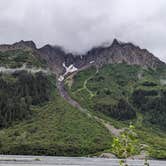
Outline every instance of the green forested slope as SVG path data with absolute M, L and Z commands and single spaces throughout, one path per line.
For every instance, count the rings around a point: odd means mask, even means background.
M 0 143 L 1 141 L 0 152 L 2 154 L 18 154 L 41 155 L 49 155 L 80 156 L 85 155 L 92 154 L 108 149 L 111 145 L 112 137 L 105 128 L 98 123 L 94 120 L 88 117 L 84 114 L 75 109 L 68 104 L 58 95 L 56 90 L 54 87 L 52 90 L 53 95 L 51 101 L 46 104 L 42 106 L 31 106 L 32 115 L 30 119 L 19 122 L 14 124 L 10 127 L 0 131 Z
M 83 106 L 89 109 L 92 113 L 102 117 L 110 121 L 117 127 L 123 127 L 127 124 L 131 122 L 136 126 L 140 137 L 140 141 L 145 142 L 151 146 L 152 156 L 157 155 L 164 158 L 166 157 L 166 151 L 165 147 L 166 137 L 166 83 L 165 85 L 166 75 L 165 68 L 155 69 L 148 69 L 142 68 L 138 66 L 132 66 L 125 64 L 115 64 L 111 65 L 108 65 L 100 69 L 96 72 L 95 68 L 87 69 L 89 70 L 79 72 L 74 78 L 72 86 L 68 88 L 69 94 Z
M 102 124 L 97 122 L 95 119 L 90 117 L 69 105 L 66 101 L 59 96 L 56 87 L 56 80 L 54 76 L 42 73 L 28 73 L 25 71 L 18 71 L 11 74 L 2 72 L 0 75 L 0 154 L 7 154 L 53 155 L 80 156 L 94 154 L 105 151 L 111 151 L 112 136 Z M 87 108 L 91 113 L 108 121 L 117 128 L 124 128 L 131 122 L 135 125 L 139 137 L 139 141 L 144 144 L 149 145 L 149 152 L 152 157 L 161 158 L 166 158 L 166 126 L 165 122 L 166 114 L 166 72 L 165 68 L 155 70 L 151 69 L 145 69 L 138 66 L 131 66 L 124 64 L 116 64 L 112 65 L 108 65 L 98 70 L 93 68 L 79 72 L 74 78 L 73 84 L 69 86 L 66 84 L 69 94 L 80 103 L 83 108 Z M 0 53 L 0 62 L 1 66 L 9 68 L 15 68 L 23 66 L 26 63 L 30 67 L 45 68 L 47 64 L 36 57 L 32 51 L 18 50 Z
M 0 74 L 0 154 L 18 154 L 41 155 L 52 155 L 79 156 L 92 154 L 108 149 L 111 145 L 112 136 L 108 132 L 103 126 L 71 106 L 59 96 L 56 87 L 56 80 L 54 76 L 45 74 L 41 72 L 35 74 L 24 71 L 18 71 L 11 74 L 4 72 Z M 25 63 L 31 67 L 42 67 L 46 65 L 34 56 L 33 57 L 32 52 L 27 52 L 20 50 L 15 51 L 0 53 L 0 62 L 1 66 L 13 68 L 20 67 Z
M 46 63 L 42 60 L 41 60 L 35 55 L 36 53 L 30 50 L 25 50 L 19 49 L 17 50 L 11 50 L 3 52 L 0 52 L 0 64 L 1 68 L 3 65 L 3 67 L 12 68 L 17 68 L 23 66 L 23 64 L 25 64 L 30 67 L 45 67 L 46 65 Z
M 18 121 L 24 119 L 30 118 L 32 116 L 32 112 L 30 109 L 30 105 L 37 105 L 47 101 L 49 101 L 50 97 L 51 90 L 50 88 L 50 84 L 48 80 L 47 76 L 41 73 L 31 74 L 24 71 L 23 71 L 11 74 L 7 74 L 1 73 L 0 76 L 0 127 L 7 127 L 11 125 L 13 121 Z

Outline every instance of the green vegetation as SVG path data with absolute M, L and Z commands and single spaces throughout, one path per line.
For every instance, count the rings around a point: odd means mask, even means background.
M 133 155 L 138 153 L 140 149 L 140 145 L 138 144 L 137 135 L 135 131 L 135 129 L 133 125 L 130 125 L 129 128 L 125 129 L 125 131 L 124 131 L 119 135 L 121 136 L 116 137 L 113 139 L 112 150 L 114 154 L 120 158 L 124 158 L 127 159 L 127 158 L 132 156 Z
M 163 129 L 166 129 L 166 125 L 164 119 L 166 116 L 166 85 L 162 85 L 160 82 L 161 78 L 163 79 L 164 73 L 161 73 L 161 68 L 160 70 L 144 69 L 138 66 L 133 66 L 125 64 L 112 64 L 114 65 L 109 65 L 102 68 L 97 73 L 93 68 L 87 71 L 83 71 L 76 75 L 74 79 L 74 83 L 71 88 L 69 93 L 78 101 L 83 104 L 90 109 L 97 112 L 101 112 L 106 115 L 119 120 L 127 120 L 131 119 L 136 118 L 136 113 L 141 112 L 145 116 L 144 120 L 157 125 Z M 86 81 L 86 88 L 83 87 Z M 90 92 L 95 95 L 90 95 Z
M 30 109 L 30 105 L 35 105 L 40 104 L 44 102 L 49 101 L 50 97 L 50 90 L 51 92 L 49 81 L 46 75 L 45 75 L 41 73 L 37 73 L 33 75 L 23 71 L 21 72 L 15 73 L 11 75 L 9 74 L 0 74 L 0 127 L 7 127 L 11 125 L 14 121 L 17 121 L 25 119 L 30 118 L 32 114 L 32 112 Z
M 102 124 L 71 106 L 59 96 L 56 87 L 56 81 L 54 76 L 41 73 L 33 74 L 21 71 L 10 74 L 0 73 L 0 154 L 19 154 L 42 155 L 79 156 L 99 154 L 100 152 L 107 151 L 113 152 L 115 149 L 111 147 L 113 137 Z M 113 65 L 108 65 L 98 70 L 94 68 L 79 72 L 74 78 L 73 83 L 70 87 L 66 86 L 70 95 L 92 114 L 97 116 L 113 125 L 117 128 L 126 128 L 131 122 L 135 125 L 135 130 L 138 136 L 138 143 L 145 144 L 149 147 L 149 153 L 151 157 L 162 158 L 166 158 L 166 125 L 165 121 L 166 115 L 166 68 L 161 68 L 156 70 L 150 69 L 144 69 L 138 66 L 132 66 L 125 64 L 115 64 Z M 0 66 L 13 68 L 20 67 L 25 63 L 29 67 L 46 67 L 46 63 L 42 61 L 31 51 L 16 50 L 12 51 L 0 52 Z M 130 149 L 131 154 L 136 152 Z M 126 138 L 125 132 L 122 136 Z M 118 143 L 120 145 L 123 141 Z
M 121 136 L 116 137 L 113 139 L 112 150 L 115 155 L 119 158 L 125 159 L 126 160 L 120 160 L 119 164 L 121 165 L 119 166 L 128 166 L 126 159 L 136 154 L 140 153 L 141 147 L 141 146 L 138 142 L 137 135 L 135 131 L 135 127 L 132 125 L 130 125 L 129 128 L 126 128 L 125 131 L 124 131 L 119 135 Z
M 103 150 L 108 149 L 111 145 L 112 136 L 108 132 L 103 126 L 98 123 L 93 119 L 89 118 L 87 115 L 80 112 L 72 107 L 61 98 L 57 93 L 56 89 L 52 86 L 52 98 L 50 102 L 42 106 L 36 106 L 31 108 L 33 115 L 30 120 L 25 120 L 10 127 L 6 129 L 0 130 L 0 154 L 18 154 L 41 155 L 80 156 L 85 155 L 93 154 Z M 55 83 L 55 79 L 51 78 L 52 85 Z
M 143 150 L 146 152 L 148 147 L 141 145 L 138 141 L 138 136 L 137 134 L 134 126 L 130 124 L 128 129 L 127 127 L 119 136 L 114 138 L 113 141 L 112 146 L 112 150 L 115 155 L 119 157 L 117 158 L 123 158 L 119 161 L 119 165 L 122 166 L 128 166 L 126 158 L 127 159 L 129 157 L 133 157 L 133 155 L 138 154 Z M 145 154 L 144 161 L 144 166 L 149 166 L 149 164 L 147 160 L 147 156 Z
M 115 126 L 122 128 L 126 126 L 131 122 L 135 125 L 138 134 L 139 140 L 142 143 L 149 145 L 149 150 L 150 156 L 160 158 L 166 158 L 166 132 L 165 134 L 166 128 L 165 120 L 166 118 L 166 86 L 165 82 L 166 78 L 166 68 L 164 67 L 157 69 L 152 69 L 142 68 L 138 66 L 133 66 L 125 64 L 113 64 L 102 67 L 98 72 L 93 68 L 83 71 L 79 73 L 74 77 L 73 84 L 68 90 L 71 96 L 85 107 L 94 114 L 108 121 Z M 84 88 L 85 81 L 88 89 Z M 91 96 L 89 91 L 95 95 Z
M 3 82 L 1 91 L 4 92 L 2 96 L 9 95 L 0 102 L 6 105 L 4 112 L 6 113 L 2 118 L 3 120 L 5 116 L 8 120 L 13 113 L 15 118 L 10 121 L 6 121 L 8 128 L 3 128 L 7 126 L 5 125 L 0 131 L 0 154 L 18 154 L 41 155 L 80 156 L 92 154 L 108 149 L 111 145 L 112 136 L 110 134 L 104 127 L 93 119 L 82 113 L 76 109 L 71 106 L 59 96 L 56 87 L 56 79 L 52 76 L 47 76 L 40 73 L 33 75 L 23 72 L 10 75 L 1 75 L 1 82 Z M 27 107 L 23 109 L 21 100 L 25 98 L 24 103 Z M 8 101 L 9 99 L 12 105 L 14 103 L 13 107 L 7 107 Z M 26 98 L 31 98 L 31 103 L 26 103 Z M 16 103 L 19 107 L 20 105 L 20 109 L 14 107 Z M 6 114 L 9 112 L 11 114 Z M 15 110 L 16 112 L 12 111 Z
M 34 55 L 35 53 L 29 50 L 26 51 L 22 50 L 10 50 L 12 51 L 0 52 L 0 66 L 6 67 L 9 68 L 13 68 L 22 67 L 25 62 L 27 66 L 32 67 L 45 67 L 46 65 L 46 63 L 38 58 Z
M 166 89 L 164 88 L 159 88 L 151 90 L 138 89 L 133 92 L 133 94 L 132 99 L 133 97 L 133 102 L 136 106 L 137 108 L 141 110 L 141 111 L 145 116 L 144 121 L 146 124 L 146 121 L 150 122 L 150 123 L 158 125 L 164 130 L 166 130 L 166 93 Z
M 93 119 L 87 117 L 87 115 L 80 112 L 71 106 L 59 96 L 56 87 L 56 81 L 54 77 L 40 72 L 35 74 L 25 72 L 24 70 L 10 74 L 1 73 L 0 78 L 0 154 L 18 154 L 41 155 L 79 156 L 93 154 L 108 149 L 111 145 L 112 136 L 110 134 L 104 127 Z M 29 50 L 25 51 L 21 50 L 0 52 L 0 66 L 13 68 L 24 66 L 25 62 L 28 67 L 45 67 L 45 63 L 40 60 L 33 52 Z

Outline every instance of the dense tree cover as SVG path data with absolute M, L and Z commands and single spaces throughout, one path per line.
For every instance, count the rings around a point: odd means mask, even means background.
M 158 91 L 156 90 L 151 90 L 137 89 L 136 91 L 135 89 L 132 95 L 132 99 L 134 104 L 138 107 L 143 106 L 145 103 L 146 105 L 146 100 L 147 96 L 157 96 L 158 95 Z
M 75 77 L 71 88 L 68 88 L 70 95 L 76 100 L 84 107 L 85 107 L 90 111 L 101 117 L 107 121 L 108 120 L 117 127 L 124 127 L 125 124 L 129 122 L 129 120 L 125 122 L 119 120 L 120 115 L 124 116 L 128 115 L 128 111 L 127 106 L 122 106 L 127 109 L 119 109 L 118 104 L 122 98 L 130 107 L 136 111 L 136 115 L 135 119 L 130 119 L 136 127 L 138 134 L 139 139 L 142 143 L 150 145 L 149 154 L 154 158 L 166 159 L 166 155 L 165 142 L 166 136 L 165 132 L 166 126 L 165 122 L 166 116 L 166 67 L 162 67 L 157 69 L 141 68 L 143 67 L 129 65 L 125 64 L 112 64 L 103 67 L 97 70 L 97 71 L 93 68 L 83 71 L 79 72 Z M 85 82 L 88 90 L 84 88 Z M 126 120 L 128 118 L 133 116 L 127 116 Z M 92 97 L 91 92 L 93 95 Z
M 95 111 L 98 111 L 103 113 L 116 119 L 121 120 L 126 120 L 136 117 L 136 113 L 130 104 L 125 101 L 124 99 L 120 99 L 117 104 L 111 105 L 113 104 L 104 104 L 100 103 L 95 105 L 94 108 Z
M 42 60 L 38 57 L 37 58 L 37 54 L 36 56 L 35 53 L 29 50 L 23 50 L 19 49 L 21 50 L 11 50 L 3 52 L 0 51 L 0 62 L 1 66 L 13 68 L 20 67 L 24 64 L 26 63 L 28 66 L 33 67 L 31 66 L 36 67 L 44 67 L 46 66 L 46 62 Z
M 140 146 L 138 142 L 137 136 L 138 137 L 136 133 L 135 128 L 133 125 L 130 125 L 129 128 L 125 129 L 119 136 L 114 138 L 113 141 L 112 145 L 113 151 L 114 153 L 117 157 L 126 159 L 139 152 L 140 152 L 141 147 Z
M 166 128 L 165 120 L 166 116 L 166 106 L 165 85 L 159 80 L 165 80 L 166 76 L 165 74 L 166 68 L 158 69 L 151 69 L 149 68 L 145 69 L 138 66 L 133 66 L 125 64 L 112 64 L 99 69 L 96 74 L 93 67 L 91 70 L 82 71 L 74 78 L 75 80 L 70 91 L 71 95 L 82 104 L 92 110 L 97 111 L 103 113 L 108 116 L 120 120 L 126 120 L 131 119 L 136 117 L 135 111 L 137 112 L 141 111 L 143 115 L 143 122 L 149 122 L 158 125 L 162 128 Z M 82 88 L 84 84 L 84 81 L 89 79 L 86 85 L 89 90 L 88 92 L 86 89 Z M 89 97 L 89 92 L 90 91 L 94 94 L 92 98 Z
M 44 104 L 37 107 L 32 107 L 32 109 L 35 113 L 31 118 L 25 121 L 20 121 L 19 123 L 15 124 L 8 128 L 4 128 L 0 130 L 0 154 L 10 154 L 43 155 L 69 156 L 83 156 L 91 154 L 95 154 L 104 150 L 110 148 L 112 140 L 112 136 L 105 127 L 96 121 L 95 119 L 89 118 L 83 113 L 79 111 L 66 102 L 64 99 L 59 96 L 55 88 L 52 89 L 53 97 L 50 101 Z M 55 81 L 52 77 L 51 81 Z
M 152 124 L 156 124 L 158 125 L 165 130 L 166 130 L 166 123 L 165 118 L 166 120 L 166 90 L 147 90 L 139 89 L 134 91 L 132 97 L 134 105 L 145 115 L 145 121 L 148 121 L 152 123 Z
M 49 82 L 46 76 L 45 77 L 42 73 L 38 73 L 34 75 L 30 74 L 26 72 L 22 71 L 23 72 L 18 72 L 11 75 L 7 74 L 0 74 L 0 127 L 6 127 L 10 125 L 13 121 L 21 120 L 30 117 L 32 113 L 31 114 L 30 106 L 31 104 L 36 105 L 44 102 L 49 100 L 50 92 Z
M 157 86 L 157 83 L 146 81 L 141 84 L 144 86 L 149 86 L 147 87 Z

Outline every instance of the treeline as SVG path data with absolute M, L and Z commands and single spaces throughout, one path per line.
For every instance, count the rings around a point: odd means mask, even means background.
M 97 144 L 89 146 L 82 146 L 74 144 L 60 144 L 52 143 L 48 144 L 40 143 L 34 144 L 32 143 L 26 144 L 18 143 L 20 144 L 16 144 L 9 146 L 11 147 L 5 147 L 0 149 L 1 154 L 6 155 L 38 155 L 57 156 L 71 156 L 78 157 L 87 155 L 91 154 L 95 154 L 96 152 L 103 151 L 105 150 L 106 146 L 98 144 L 97 146 Z
M 132 96 L 133 102 L 133 103 L 145 116 L 145 122 L 148 121 L 153 124 L 159 125 L 161 128 L 165 130 L 166 128 L 166 119 L 166 90 L 147 90 L 139 89 L 134 91 Z
M 37 73 L 34 75 L 28 73 L 24 71 L 20 72 L 18 72 L 11 75 L 2 74 L 1 72 L 0 77 L 0 127 L 7 127 L 12 124 L 13 121 L 16 121 L 28 118 L 30 117 L 32 113 L 30 109 L 30 105 L 36 105 L 44 102 L 49 100 L 50 96 L 50 86 L 48 79 L 45 75 L 41 73 Z
M 153 124 L 157 125 L 161 128 L 165 130 L 166 128 L 166 89 L 162 89 L 155 87 L 157 88 L 148 88 L 150 89 L 144 88 L 136 89 L 132 92 L 131 97 L 129 95 L 129 102 L 124 99 L 116 99 L 116 103 L 110 101 L 112 100 L 105 102 L 107 103 L 100 101 L 95 103 L 92 110 L 96 111 L 101 112 L 108 116 L 109 116 L 118 120 L 128 120 L 136 117 L 136 111 L 140 111 L 144 116 L 144 122 L 147 123 L 147 122 Z M 114 99 L 114 97 L 111 93 L 111 92 L 107 90 L 105 92 L 103 89 L 102 93 L 103 94 L 99 93 L 96 94 L 105 97 L 106 95 L 110 96 L 112 95 Z M 148 83 L 146 83 L 146 86 L 154 87 L 154 84 Z M 127 97 L 124 92 L 123 94 L 127 99 Z
M 98 111 L 103 113 L 118 120 L 126 120 L 131 119 L 136 117 L 136 113 L 132 106 L 126 101 L 124 99 L 120 99 L 117 104 L 110 104 L 112 103 L 108 104 L 100 103 L 95 105 L 94 108 L 95 111 Z

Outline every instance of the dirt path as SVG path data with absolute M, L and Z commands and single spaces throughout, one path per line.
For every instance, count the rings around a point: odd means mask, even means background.
M 120 133 L 124 131 L 124 129 L 118 129 L 116 128 L 108 122 L 104 121 L 104 120 L 96 116 L 93 116 L 98 122 L 103 124 L 105 127 L 105 129 L 106 127 L 108 131 L 112 133 L 110 134 L 113 134 L 115 136 L 119 136 Z
M 97 68 L 95 74 L 91 76 L 84 81 L 83 89 L 87 89 L 85 90 L 89 93 L 90 97 L 91 98 L 95 96 L 95 94 L 92 94 L 94 93 L 90 90 L 89 89 L 87 86 L 88 81 L 94 77 L 98 72 L 98 70 Z
M 69 104 L 78 109 L 82 112 L 86 114 L 89 117 L 94 119 L 104 126 L 105 126 L 105 127 L 109 132 L 115 136 L 118 136 L 120 133 L 121 131 L 122 133 L 123 129 L 118 129 L 116 128 L 108 122 L 107 122 L 100 118 L 91 114 L 90 113 L 87 109 L 85 109 L 76 101 L 70 97 L 70 96 L 65 89 L 63 80 L 62 82 L 57 81 L 59 82 L 57 82 L 57 87 L 59 91 L 60 96 L 64 98 Z
M 92 117 L 88 112 L 86 109 L 82 108 L 78 102 L 71 98 L 65 89 L 64 84 L 64 82 L 57 82 L 57 87 L 59 91 L 60 96 L 64 98 L 69 104 L 78 109 L 82 112 L 87 114 L 89 117 Z
M 98 70 L 97 68 L 95 74 L 89 77 L 84 81 L 83 85 L 84 86 L 73 93 L 75 93 L 79 92 L 83 90 L 85 90 L 89 93 L 90 97 L 91 98 L 95 96 L 95 95 L 87 86 L 88 81 L 94 77 L 98 72 Z

